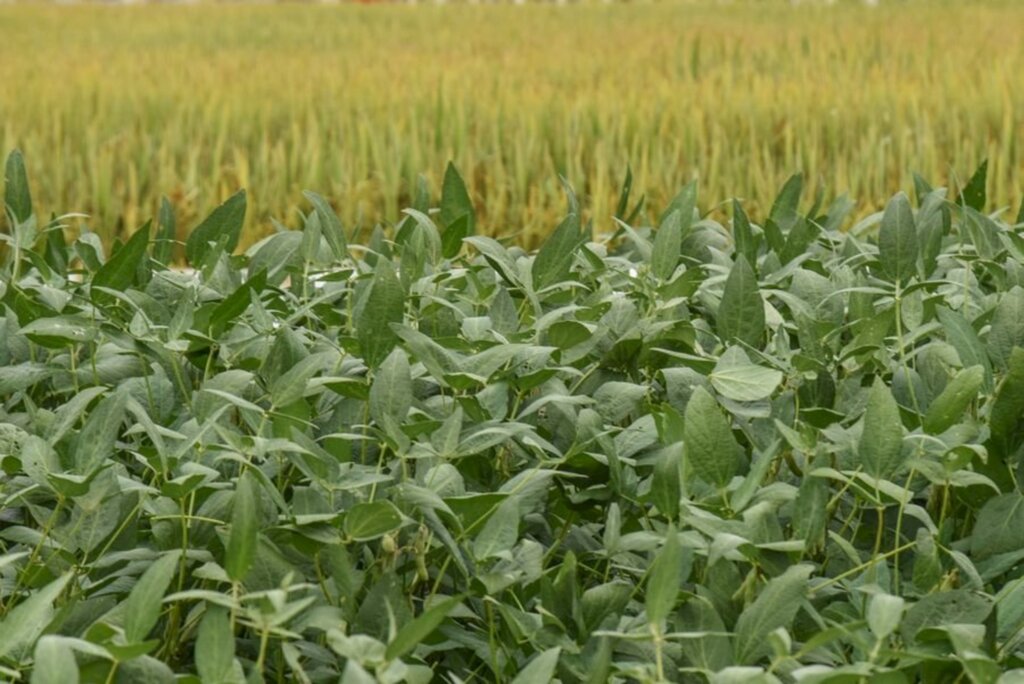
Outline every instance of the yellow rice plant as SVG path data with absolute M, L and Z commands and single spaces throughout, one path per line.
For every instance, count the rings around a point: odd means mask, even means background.
M 699 177 L 703 202 L 741 195 L 755 214 L 764 209 L 786 176 L 800 169 L 828 195 L 848 191 L 868 212 L 899 188 L 910 188 L 912 171 L 953 182 L 989 157 L 989 194 L 997 204 L 1019 203 L 1024 180 L 1024 4 L 1016 2 L 882 2 L 881 6 L 772 3 L 621 4 L 602 6 L 393 6 L 225 5 L 108 7 L 0 6 L 0 148 L 21 147 L 32 162 L 33 192 L 45 210 L 75 207 L 91 212 L 91 225 L 106 236 L 126 231 L 154 212 L 161 193 L 170 195 L 185 227 L 240 186 L 250 188 L 249 240 L 269 230 L 267 216 L 297 217 L 305 187 L 327 194 L 349 225 L 395 220 L 423 173 L 436 193 L 446 163 L 452 159 L 467 179 L 484 229 L 534 244 L 565 206 L 557 175 L 564 175 L 585 198 L 598 230 L 606 229 L 627 167 L 653 206 L 662 206 L 685 182 Z

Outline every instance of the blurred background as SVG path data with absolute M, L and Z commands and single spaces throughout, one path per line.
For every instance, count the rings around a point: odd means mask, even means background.
M 1024 3 L 1006 0 L 819 1 L 685 2 L 572 4 L 193 4 L 101 5 L 9 4 L 0 6 L 0 152 L 19 146 L 26 155 L 35 195 L 43 212 L 81 211 L 90 214 L 89 225 L 107 238 L 130 232 L 155 213 L 161 194 L 170 197 L 186 229 L 240 186 L 250 189 L 246 241 L 273 231 L 269 216 L 295 226 L 307 187 L 328 196 L 349 227 L 396 219 L 423 175 L 436 195 L 447 160 L 454 160 L 470 188 L 484 231 L 535 246 L 565 209 L 559 173 L 583 195 L 597 230 L 607 230 L 627 167 L 654 212 L 691 179 L 699 179 L 701 209 L 711 211 L 728 198 L 741 197 L 751 213 L 761 216 L 788 175 L 800 170 L 827 198 L 848 191 L 864 214 L 877 208 L 897 189 L 911 189 L 914 170 L 937 183 L 964 182 L 983 159 L 989 158 L 989 196 L 999 206 L 1017 206 L 1024 188 L 1024 39 Z

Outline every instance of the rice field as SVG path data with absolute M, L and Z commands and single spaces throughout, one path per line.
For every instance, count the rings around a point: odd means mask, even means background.
M 912 186 L 911 172 L 955 183 L 954 171 L 966 178 L 983 158 L 989 158 L 989 196 L 997 207 L 1018 203 L 1024 182 L 1024 90 L 1019 86 L 1024 67 L 1024 5 L 1008 2 L 958 3 L 942 1 L 820 6 L 750 2 L 589 6 L 171 6 L 119 7 L 0 6 L 0 151 L 20 147 L 31 161 L 35 195 L 43 212 L 73 206 L 91 214 L 90 225 L 105 237 L 128 234 L 155 211 L 161 194 L 171 197 L 185 230 L 240 186 L 250 189 L 245 243 L 271 231 L 270 215 L 298 226 L 306 187 L 329 197 L 347 226 L 394 220 L 415 192 L 422 173 L 436 196 L 447 160 L 454 160 L 468 184 L 482 230 L 534 246 L 565 209 L 558 174 L 564 175 L 585 198 L 596 228 L 606 230 L 628 165 L 651 207 L 664 206 L 683 184 L 697 177 L 703 197 L 725 198 L 739 193 L 753 212 L 763 212 L 785 178 L 798 169 L 827 196 L 849 191 L 863 212 L 874 211 L 896 190 Z

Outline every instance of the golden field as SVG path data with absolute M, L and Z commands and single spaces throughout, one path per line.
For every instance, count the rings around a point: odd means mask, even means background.
M 13 5 L 0 7 L 0 152 L 19 146 L 26 154 L 37 199 L 44 211 L 80 210 L 92 214 L 91 225 L 105 235 L 133 228 L 154 213 L 160 194 L 171 196 L 186 227 L 241 185 L 250 189 L 249 239 L 270 230 L 270 215 L 293 223 L 306 187 L 329 196 L 348 225 L 395 218 L 423 172 L 437 193 L 445 164 L 451 158 L 465 175 L 485 229 L 532 243 L 565 207 L 557 175 L 564 174 L 587 199 L 597 228 L 606 230 L 627 165 L 655 208 L 692 177 L 700 178 L 702 207 L 739 194 L 758 215 L 788 175 L 800 169 L 829 195 L 847 191 L 869 212 L 898 188 L 910 188 L 913 170 L 940 181 L 969 175 L 982 158 L 989 157 L 989 194 L 999 206 L 1020 202 L 1024 176 L 1024 2 L 899 2 L 881 6 L 768 3 L 575 6 L 141 6 L 125 7 Z

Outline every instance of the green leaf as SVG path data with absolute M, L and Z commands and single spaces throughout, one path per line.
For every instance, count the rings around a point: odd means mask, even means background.
M 697 202 L 698 186 L 697 180 L 693 180 L 681 189 L 679 193 L 674 197 L 662 213 L 659 219 L 659 225 L 665 225 L 671 214 L 678 212 L 680 224 L 680 232 L 683 237 L 690 231 Z
M 465 184 L 453 163 L 448 163 L 443 180 L 439 219 L 442 225 L 443 256 L 450 259 L 455 257 L 461 249 L 463 239 L 475 233 L 475 217 L 474 208 Z
M 215 245 L 223 244 L 223 249 L 229 254 L 237 247 L 244 222 L 247 202 L 245 190 L 240 190 L 218 207 L 192 231 L 186 242 L 186 256 L 188 263 L 197 268 L 204 262 L 211 248 L 211 242 Z
M 733 199 L 733 220 L 732 227 L 736 254 L 743 256 L 751 264 L 756 264 L 758 247 L 750 221 L 740 202 Z
M 790 626 L 798 611 L 807 589 L 808 580 L 813 570 L 813 566 L 802 564 L 789 567 L 783 574 L 769 581 L 754 602 L 741 613 L 735 627 L 735 646 L 736 660 L 741 664 L 754 664 L 770 649 L 766 639 L 777 628 Z
M 775 391 L 782 382 L 783 374 L 779 371 L 752 364 L 740 347 L 730 347 L 716 365 L 709 377 L 711 384 L 719 394 L 735 401 L 755 401 L 767 398 Z
M 133 282 L 136 271 L 141 260 L 145 258 L 149 237 L 150 222 L 147 222 L 144 226 L 134 233 L 132 237 L 118 250 L 111 257 L 94 275 L 91 282 L 90 296 L 94 302 L 100 301 L 104 294 L 97 288 L 104 288 L 121 291 L 127 289 Z
M 461 601 L 462 597 L 457 596 L 445 598 L 437 602 L 412 621 L 402 626 L 388 645 L 384 656 L 389 660 L 395 660 L 411 652 L 442 623 L 447 616 Z
M 987 201 L 986 191 L 987 179 L 988 161 L 986 158 L 978 167 L 967 184 L 963 189 L 956 201 L 957 204 L 965 205 L 977 211 L 983 211 Z
M 173 207 L 168 198 L 165 196 L 161 198 L 158 216 L 158 228 L 152 251 L 152 256 L 155 262 L 168 266 L 173 259 L 173 254 L 176 238 L 176 220 Z
M 234 663 L 235 639 L 232 633 L 228 611 L 222 607 L 208 604 L 199 626 L 195 643 L 195 659 L 198 672 L 203 682 L 224 682 L 231 681 L 231 674 Z
M 954 378 L 932 402 L 929 407 L 922 423 L 923 431 L 933 434 L 940 434 L 949 428 L 961 419 L 965 411 L 976 398 L 984 382 L 985 376 L 984 369 L 980 364 L 960 371 Z
M 354 314 L 355 331 L 365 363 L 372 368 L 377 367 L 388 355 L 397 343 L 398 337 L 390 325 L 394 323 L 400 323 L 404 320 L 405 293 L 391 262 L 385 259 L 379 259 L 369 287 Z
M 539 654 L 522 669 L 512 681 L 511 684 L 548 684 L 552 681 L 561 651 L 560 646 L 543 651 Z
M 503 555 L 510 551 L 518 539 L 519 524 L 521 516 L 517 500 L 512 496 L 504 499 L 486 521 L 482 529 L 473 542 L 473 556 L 479 560 L 485 560 L 489 558 Z
M 370 389 L 369 400 L 370 416 L 379 424 L 383 425 L 387 416 L 400 426 L 405 420 L 412 403 L 413 390 L 411 373 L 408 358 L 403 349 L 395 348 L 377 370 Z
M 79 670 L 74 653 L 70 646 L 59 637 L 49 636 L 44 636 L 37 642 L 34 652 L 34 663 L 31 680 L 31 684 L 79 684 Z
M 534 289 L 540 290 L 547 286 L 567 278 L 572 264 L 575 253 L 582 242 L 582 238 L 580 230 L 580 220 L 578 214 L 569 214 L 559 225 L 542 246 L 533 261 L 532 274 Z
M 1017 347 L 1013 349 L 1009 361 L 1009 370 L 997 389 L 989 417 L 989 426 L 994 438 L 1001 440 L 1008 440 L 1021 429 L 1021 417 L 1024 413 L 1024 348 Z
M 980 365 L 985 369 L 985 389 L 991 389 L 993 381 L 992 367 L 989 357 L 976 332 L 969 322 L 960 314 L 948 308 L 940 306 L 935 310 L 944 331 L 948 342 L 955 348 L 964 368 Z
M 798 211 L 799 203 L 803 190 L 803 175 L 798 173 L 788 179 L 774 201 L 768 218 L 784 235 L 794 228 L 801 218 Z M 781 246 L 771 246 L 776 252 L 780 251 Z
M 343 225 L 335 212 L 325 198 L 314 192 L 306 190 L 302 194 L 313 204 L 323 236 L 326 240 L 336 260 L 342 261 L 349 257 L 347 241 Z
M 324 352 L 308 356 L 297 363 L 271 383 L 269 390 L 272 403 L 274 407 L 284 407 L 302 398 L 308 388 L 310 380 L 323 369 L 327 359 L 335 357 L 331 352 Z
M 883 268 L 894 279 L 899 282 L 905 281 L 914 275 L 918 256 L 917 230 L 910 201 L 905 193 L 900 192 L 888 202 L 882 220 L 878 239 L 879 255 Z
M 651 259 L 651 268 L 654 275 L 661 280 L 668 280 L 674 273 L 680 257 L 683 236 L 681 215 L 678 210 L 668 215 L 657 232 L 654 240 Z
M 69 316 L 38 318 L 21 329 L 21 333 L 39 345 L 51 348 L 59 348 L 78 343 L 85 343 L 93 341 L 96 337 L 97 332 L 87 319 Z
M 765 330 L 765 311 L 756 276 L 746 258 L 739 254 L 727 278 L 716 318 L 718 336 L 726 345 L 736 340 L 757 348 L 761 346 Z
M 900 626 L 901 633 L 905 641 L 911 643 L 915 642 L 917 635 L 923 628 L 953 624 L 982 624 L 992 609 L 992 605 L 987 599 L 980 597 L 965 589 L 948 591 L 926 595 L 907 611 Z
M 112 461 L 116 441 L 120 433 L 122 423 L 125 417 L 128 396 L 127 392 L 119 391 L 111 394 L 101 400 L 90 413 L 78 437 L 74 454 L 74 472 L 85 475 L 93 473 L 97 469 Z
M 700 479 L 723 488 L 735 474 L 737 467 L 737 455 L 739 448 L 732 433 L 729 422 L 712 396 L 702 387 L 697 387 L 686 406 L 684 429 L 684 442 L 686 446 L 686 458 Z
M 1006 371 L 1012 350 L 1016 347 L 1024 347 L 1024 288 L 1015 286 L 1001 296 L 994 312 L 988 338 L 988 351 L 994 366 L 998 369 Z
M 676 604 L 683 576 L 683 550 L 674 526 L 670 524 L 665 533 L 665 541 L 651 565 L 648 575 L 645 597 L 645 608 L 648 624 L 659 625 L 670 615 Z
M 1024 545 L 1024 496 L 1019 492 L 1012 492 L 993 497 L 987 501 L 978 514 L 971 537 L 971 556 L 978 561 L 1003 553 L 1020 550 Z
M 7 208 L 17 223 L 23 223 L 29 220 L 33 214 L 32 201 L 23 156 L 19 150 L 14 150 L 8 156 L 5 167 L 5 191 L 4 200 Z
M 883 639 L 889 636 L 899 627 L 903 614 L 905 602 L 903 598 L 887 594 L 880 593 L 872 596 L 869 600 L 867 614 L 867 621 L 869 628 L 876 638 Z
M 125 604 L 125 620 L 124 625 L 125 637 L 129 643 L 138 643 L 144 641 L 156 624 L 161 612 L 162 600 L 177 569 L 181 554 L 166 553 L 146 569 L 130 592 Z
M 356 504 L 345 515 L 343 526 L 345 533 L 355 541 L 367 541 L 379 538 L 401 527 L 403 521 L 400 512 L 389 501 L 376 501 Z
M 898 406 L 888 387 L 877 378 L 870 392 L 863 420 L 863 430 L 859 441 L 857 450 L 861 466 L 866 473 L 880 479 L 889 478 L 899 470 L 902 464 L 902 447 L 903 427 L 900 419 Z
M 241 582 L 252 566 L 258 545 L 259 521 L 257 484 L 253 475 L 246 471 L 238 480 L 232 500 L 231 524 L 223 566 L 228 576 L 235 582 Z
M 54 603 L 63 592 L 72 575 L 67 573 L 32 593 L 22 601 L 9 610 L 0 624 L 0 659 L 11 656 L 20 660 L 22 653 L 32 646 L 52 619 L 54 612 Z

